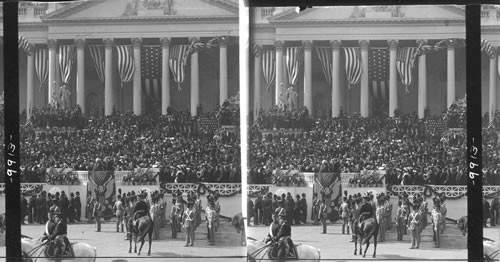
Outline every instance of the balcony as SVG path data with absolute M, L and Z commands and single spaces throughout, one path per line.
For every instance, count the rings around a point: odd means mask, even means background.
M 488 9 L 484 10 L 481 10 L 481 24 L 484 25 L 499 25 L 500 27 L 500 10 L 498 9 Z
M 273 7 L 268 8 L 270 7 L 266 8 L 262 8 L 261 11 L 261 18 L 266 18 L 273 15 L 275 11 L 275 8 Z

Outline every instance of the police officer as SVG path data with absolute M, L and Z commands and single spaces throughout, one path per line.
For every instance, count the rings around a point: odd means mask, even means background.
M 282 211 L 278 214 L 279 218 L 279 222 L 280 226 L 277 234 L 274 238 L 275 241 L 278 242 L 278 258 L 282 258 L 286 256 L 287 254 L 287 249 L 290 250 L 291 248 L 290 244 L 291 240 L 291 227 L 288 222 L 287 219 L 287 215 L 286 210 L 280 210 Z

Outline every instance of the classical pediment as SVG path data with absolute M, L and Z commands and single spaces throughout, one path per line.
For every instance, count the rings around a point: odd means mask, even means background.
M 298 13 L 293 8 L 268 18 L 271 23 L 302 22 L 343 21 L 357 21 L 361 22 L 365 21 L 388 20 L 400 21 L 429 20 L 461 20 L 465 21 L 465 8 L 458 6 L 354 6 L 341 6 L 337 7 L 331 7 L 307 9 Z
M 238 3 L 234 0 L 133 0 L 90 0 L 88 1 L 77 2 L 55 11 L 46 15 L 42 20 L 80 20 L 124 18 L 159 17 L 230 17 L 238 15 Z

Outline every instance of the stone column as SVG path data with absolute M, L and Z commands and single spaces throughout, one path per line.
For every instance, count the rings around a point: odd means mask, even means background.
M 141 88 L 142 84 L 141 71 L 141 38 L 132 38 L 131 41 L 133 45 L 134 61 L 134 67 L 133 90 L 133 111 L 135 115 L 142 115 L 142 92 Z
M 332 49 L 332 118 L 340 116 L 340 112 L 342 105 L 342 99 L 343 99 L 340 85 L 339 76 L 340 49 L 341 41 L 339 40 L 335 40 L 330 42 Z
M 361 57 L 362 71 L 360 89 L 360 112 L 361 116 L 366 118 L 369 117 L 369 94 L 368 71 L 368 52 L 369 40 L 360 40 L 359 43 L 361 47 Z
M 29 120 L 31 116 L 31 111 L 34 106 L 34 73 L 35 69 L 34 64 L 34 50 L 32 54 L 27 56 L 27 106 L 26 110 L 27 114 L 27 120 Z
M 55 102 L 54 100 L 53 102 L 53 94 L 56 89 L 55 82 L 56 84 L 56 69 L 57 71 L 56 62 L 56 54 L 57 44 L 56 40 L 52 39 L 49 39 L 47 43 L 48 47 L 48 51 L 49 59 L 48 64 L 49 68 L 48 83 L 48 103 L 49 105 Z
M 275 104 L 278 105 L 280 104 L 280 96 L 283 86 L 283 51 L 284 43 L 281 41 L 277 41 L 275 42 L 276 54 L 276 71 L 275 76 L 276 74 L 276 78 L 275 85 L 276 83 L 275 98 Z
M 83 39 L 76 39 L 75 42 L 77 50 L 77 75 L 76 98 L 76 103 L 80 106 L 82 113 L 85 113 L 85 77 L 85 57 L 84 53 L 85 47 L 85 40 Z
M 162 107 L 162 115 L 166 115 L 167 114 L 167 110 L 170 105 L 170 83 L 169 60 L 169 54 L 170 42 L 170 38 L 161 38 L 162 48 L 162 95 L 161 99 Z
M 426 64 L 426 56 L 425 54 L 418 56 L 418 115 L 419 119 L 423 119 L 425 116 L 425 110 L 427 106 L 427 91 Z M 417 40 L 417 45 L 424 44 L 428 41 L 426 40 L 419 40 L 418 42 Z
M 308 41 L 303 41 L 304 55 L 304 106 L 309 110 L 307 111 L 311 112 L 313 106 L 312 95 L 312 55 L 311 53 L 312 49 L 312 45 L 311 41 L 307 40 Z
M 220 70 L 219 68 L 220 74 L 219 73 L 220 80 L 220 104 L 221 106 L 228 97 L 228 82 L 227 69 L 228 71 L 227 64 L 227 39 L 222 39 L 219 46 L 220 52 L 219 61 L 220 59 Z
M 191 93 L 190 91 L 191 97 L 190 109 L 192 117 L 197 115 L 197 108 L 199 104 L 199 68 L 198 53 L 199 52 L 195 51 L 191 54 Z M 196 39 L 192 39 L 196 41 L 198 40 Z
M 398 41 L 396 40 L 389 40 L 388 43 L 390 47 L 390 66 L 389 89 L 389 117 L 394 117 L 394 111 L 398 108 L 397 91 L 397 72 L 396 67 L 397 49 Z
M 254 61 L 254 84 L 253 82 L 254 90 L 254 119 L 257 119 L 258 113 L 260 109 L 261 105 L 261 91 L 262 85 L 261 87 L 262 62 L 261 57 L 262 53 L 261 48 L 262 47 L 258 46 L 258 51 Z
M 447 54 L 447 107 L 448 109 L 455 100 L 455 46 L 453 42 L 448 43 Z
M 494 59 L 490 59 L 490 71 L 489 92 L 489 109 L 490 115 L 494 115 L 494 114 L 496 110 L 497 101 L 496 103 L 497 89 L 497 63 L 498 57 L 495 51 L 495 54 Z
M 104 38 L 105 52 L 105 106 L 104 104 L 105 111 L 104 109 L 105 116 L 111 115 L 113 111 L 113 99 L 112 66 L 112 55 L 113 39 L 106 38 L 105 40 Z

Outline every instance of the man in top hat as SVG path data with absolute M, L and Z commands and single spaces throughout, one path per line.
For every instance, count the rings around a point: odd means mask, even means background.
M 64 213 L 58 211 L 55 215 L 55 224 L 54 231 L 48 238 L 51 242 L 52 240 L 55 247 L 54 256 L 57 258 L 62 255 L 63 255 L 65 250 L 66 250 L 66 243 L 68 243 L 67 239 L 67 225 L 64 218 Z
M 286 210 L 280 210 L 282 211 L 278 214 L 279 218 L 279 222 L 280 226 L 277 234 L 274 238 L 274 239 L 278 244 L 278 258 L 282 258 L 286 256 L 287 252 L 287 248 L 289 250 L 292 248 L 291 243 L 291 226 L 288 224 Z
M 136 227 L 137 225 L 137 220 L 141 217 L 145 216 L 149 216 L 149 207 L 147 203 L 146 202 L 147 192 L 144 190 L 142 190 L 138 195 L 138 200 L 134 207 L 134 213 L 133 222 L 133 226 Z

